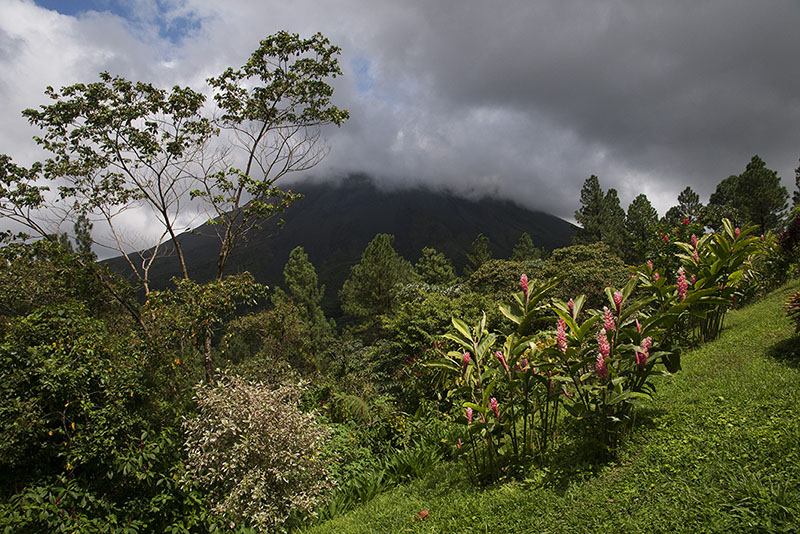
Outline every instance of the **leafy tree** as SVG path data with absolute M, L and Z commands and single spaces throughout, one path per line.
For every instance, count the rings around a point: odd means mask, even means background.
M 415 267 L 416 271 L 424 283 L 435 285 L 445 285 L 453 283 L 456 279 L 455 271 L 451 262 L 441 253 L 430 247 L 423 247 L 422 254 Z
M 207 80 L 215 90 L 215 100 L 221 112 L 219 126 L 228 133 L 232 153 L 245 156 L 245 165 L 241 170 L 233 166 L 233 161 L 223 158 L 223 168 L 201 174 L 201 187 L 193 191 L 193 195 L 204 199 L 211 206 L 213 217 L 209 221 L 214 225 L 221 244 L 218 264 L 217 279 L 221 277 L 232 249 L 266 218 L 282 211 L 298 196 L 275 187 L 276 181 L 290 172 L 301 171 L 314 167 L 328 153 L 320 143 L 320 128 L 327 124 L 340 125 L 349 118 L 349 112 L 333 105 L 330 100 L 334 90 L 326 81 L 341 74 L 337 59 L 340 49 L 319 33 L 307 39 L 282 31 L 261 41 L 245 65 L 236 70 L 229 68 L 219 76 Z
M 480 232 L 471 245 L 471 252 L 467 254 L 468 263 L 466 269 L 466 274 L 470 274 L 479 268 L 483 264 L 491 259 L 492 257 L 489 245 L 489 238 Z
M 698 194 L 694 192 L 690 186 L 688 186 L 678 195 L 678 207 L 683 218 L 688 218 L 692 221 L 697 220 L 703 207 Z
M 649 247 L 648 246 L 658 220 L 658 214 L 645 194 L 639 194 L 631 203 L 628 208 L 625 223 L 625 230 L 629 237 L 628 243 L 625 248 L 625 260 L 630 263 L 638 263 L 643 262 L 646 258 Z
M 0 159 L 0 213 L 44 236 L 54 231 L 29 213 L 45 207 L 60 210 L 64 220 L 78 214 L 103 221 L 111 230 L 113 242 L 148 293 L 149 271 L 156 258 L 174 250 L 184 279 L 189 279 L 189 270 L 177 235 L 184 226 L 181 210 L 188 195 L 204 201 L 221 245 L 217 266 L 217 280 L 221 279 L 229 254 L 261 220 L 285 209 L 298 196 L 278 189 L 274 183 L 287 173 L 314 167 L 327 152 L 319 143 L 321 125 L 342 123 L 349 114 L 330 103 L 333 90 L 327 80 L 341 74 L 336 57 L 340 50 L 318 33 L 308 40 L 282 31 L 263 40 L 245 65 L 209 79 L 219 111 L 207 110 L 204 93 L 185 86 L 166 90 L 144 82 L 133 82 L 103 71 L 98 82 L 45 90 L 54 102 L 22 113 L 44 133 L 34 139 L 53 156 L 27 169 L 12 164 L 6 155 Z M 140 258 L 134 257 L 117 222 L 120 214 L 135 205 L 147 209 L 150 224 L 164 230 L 155 245 Z M 40 178 L 59 179 L 57 200 L 44 203 Z
M 396 305 L 396 285 L 409 281 L 412 277 L 413 271 L 411 264 L 397 253 L 392 246 L 394 236 L 387 234 L 377 234 L 367 246 L 361 257 L 360 263 L 352 267 L 350 275 L 340 291 L 340 299 L 342 310 L 352 317 L 364 319 L 392 312 Z
M 513 250 L 511 260 L 516 261 L 522 261 L 540 259 L 542 255 L 541 250 L 535 246 L 531 237 L 527 232 L 523 232 Z
M 605 300 L 603 286 L 622 287 L 629 278 L 629 273 L 622 259 L 615 255 L 605 243 L 599 242 L 589 245 L 575 245 L 554 250 L 552 254 L 545 263 L 544 267 L 538 274 L 541 279 L 558 277 L 560 281 L 552 295 L 565 301 L 581 294 L 585 294 L 590 305 L 597 307 L 602 306 Z
M 581 208 L 575 212 L 575 219 L 581 226 L 576 233 L 572 243 L 577 244 L 590 244 L 602 240 L 602 216 L 604 209 L 604 202 L 605 198 L 596 175 L 591 175 L 583 184 L 580 198 Z
M 661 221 L 664 226 L 676 226 L 680 224 L 686 217 L 682 210 L 681 210 L 680 206 L 673 206 L 668 209 Z

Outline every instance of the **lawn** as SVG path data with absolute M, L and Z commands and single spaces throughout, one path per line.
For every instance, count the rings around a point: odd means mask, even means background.
M 638 428 L 614 462 L 601 464 L 583 463 L 562 446 L 561 457 L 547 469 L 533 469 L 526 480 L 483 488 L 472 486 L 460 464 L 444 463 L 425 477 L 385 493 L 353 511 L 307 530 L 308 534 L 337 533 L 460 532 L 516 533 L 524 532 L 800 532 L 800 339 L 784 313 L 784 299 L 800 285 L 797 280 L 763 299 L 728 315 L 722 337 L 682 356 L 683 371 L 660 381 L 654 403 L 638 415 Z M 430 511 L 426 521 L 413 518 L 421 509 Z

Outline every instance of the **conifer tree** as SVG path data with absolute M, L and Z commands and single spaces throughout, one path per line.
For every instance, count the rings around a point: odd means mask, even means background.
M 464 273 L 468 275 L 476 271 L 479 267 L 492 258 L 491 252 L 489 248 L 489 238 L 480 232 L 471 245 L 471 253 L 467 254 L 468 263 Z
M 599 183 L 599 178 L 595 175 L 591 175 L 584 183 L 582 187 L 580 200 L 581 204 L 581 208 L 575 212 L 575 219 L 581 226 L 576 233 L 572 244 L 590 244 L 601 240 L 602 236 L 601 232 L 602 224 L 601 219 L 604 207 L 604 195 Z
M 302 247 L 298 246 L 291 251 L 283 272 L 288 295 L 301 312 L 304 320 L 308 321 L 315 327 L 327 329 L 331 326 L 325 317 L 321 307 L 321 303 L 326 286 L 319 286 L 317 274 L 307 255 Z
M 648 244 L 658 220 L 658 214 L 645 194 L 639 194 L 631 203 L 628 208 L 625 224 L 627 234 L 629 235 L 628 243 L 625 248 L 625 260 L 630 263 L 639 263 L 645 261 L 648 250 Z
M 686 218 L 688 217 L 691 221 L 696 221 L 698 218 L 703 207 L 698 194 L 694 192 L 690 186 L 688 186 L 678 195 L 678 206 L 682 215 Z
M 537 259 L 541 259 L 541 251 L 535 246 L 531 237 L 527 232 L 523 232 L 513 250 L 511 260 L 516 261 L 523 261 Z
M 445 285 L 453 283 L 456 279 L 455 271 L 451 262 L 443 254 L 430 247 L 424 247 L 420 258 L 415 267 L 417 273 L 423 282 L 434 285 Z
M 360 263 L 352 267 L 350 275 L 340 291 L 340 301 L 343 312 L 353 317 L 360 318 L 372 317 L 392 312 L 396 305 L 396 285 L 412 280 L 413 269 L 410 263 L 399 255 L 392 247 L 394 236 L 387 234 L 377 234 L 363 252 Z

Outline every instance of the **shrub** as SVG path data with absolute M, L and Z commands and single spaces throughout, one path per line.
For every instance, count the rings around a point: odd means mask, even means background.
M 577 295 L 582 294 L 586 295 L 588 306 L 595 307 L 602 306 L 604 301 L 603 288 L 607 286 L 622 287 L 628 280 L 629 274 L 622 259 L 612 253 L 609 247 L 601 242 L 588 245 L 576 245 L 555 250 L 546 262 L 543 269 L 532 277 L 539 280 L 554 277 L 561 279 L 559 285 L 554 289 L 552 296 L 565 301 Z
M 310 516 L 333 486 L 324 463 L 317 454 L 328 433 L 324 427 L 318 425 L 313 414 L 302 413 L 298 408 L 298 402 L 303 390 L 299 385 L 284 385 L 272 390 L 259 382 L 250 382 L 235 376 L 223 375 L 215 385 L 203 384 L 198 386 L 195 397 L 201 416 L 185 421 L 187 462 L 186 486 L 197 485 L 205 492 L 213 513 L 228 524 L 241 526 L 249 525 L 263 532 L 281 531 L 290 523 Z

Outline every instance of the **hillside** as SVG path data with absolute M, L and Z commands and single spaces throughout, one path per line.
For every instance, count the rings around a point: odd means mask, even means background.
M 305 195 L 283 214 L 286 225 L 282 229 L 272 222 L 249 237 L 247 244 L 234 251 L 226 272 L 232 273 L 248 270 L 260 281 L 271 285 L 283 282 L 282 272 L 290 251 L 298 245 L 303 246 L 326 288 L 328 307 L 369 241 L 379 232 L 395 235 L 394 248 L 409 261 L 416 262 L 424 246 L 434 247 L 452 260 L 459 272 L 466 263 L 466 254 L 478 233 L 488 236 L 494 257 L 508 257 L 523 231 L 530 234 L 536 246 L 550 250 L 569 245 L 576 227 L 553 215 L 528 210 L 510 202 L 487 199 L 472 201 L 441 192 L 419 189 L 386 192 L 376 188 L 370 179 L 363 176 L 352 176 L 338 185 L 322 184 L 303 184 L 292 189 Z M 201 228 L 179 235 L 193 278 L 207 281 L 215 276 L 218 245 L 217 239 Z M 176 258 L 166 258 L 155 264 L 150 274 L 155 287 L 163 286 L 168 279 L 179 274 Z M 122 273 L 126 267 L 118 258 L 108 262 Z
M 659 381 L 655 401 L 638 415 L 638 429 L 616 462 L 597 465 L 566 443 L 559 447 L 548 469 L 532 469 L 525 482 L 509 482 L 485 488 L 473 486 L 460 463 L 441 464 L 426 476 L 383 494 L 357 509 L 307 530 L 307 534 L 393 532 L 486 532 L 497 533 L 538 532 L 796 532 L 800 521 L 800 421 L 800 334 L 796 334 L 783 309 L 785 297 L 799 288 L 796 280 L 762 300 L 728 315 L 727 326 L 720 338 L 682 356 L 683 371 Z M 417 521 L 412 517 L 421 510 L 430 511 L 426 521 Z

